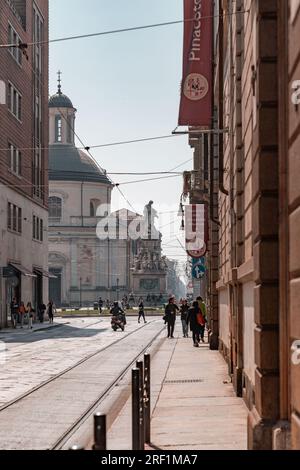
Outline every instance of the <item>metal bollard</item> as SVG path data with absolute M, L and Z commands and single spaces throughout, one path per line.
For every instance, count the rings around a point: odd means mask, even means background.
M 93 450 L 97 450 L 98 451 L 102 450 L 106 450 L 106 415 L 105 415 L 101 413 L 96 413 L 94 416 L 94 441 Z
M 132 371 L 132 450 L 140 450 L 140 401 L 139 384 L 139 380 L 140 370 L 137 368 L 133 368 Z
M 136 367 L 138 368 L 140 372 L 139 377 L 139 391 L 140 395 L 139 398 L 139 413 L 140 421 L 139 419 L 140 431 L 140 450 L 144 450 L 145 444 L 145 432 L 144 405 L 144 366 L 143 361 L 137 361 L 136 363 Z
M 150 383 L 151 377 L 151 365 L 150 363 L 151 357 L 149 353 L 144 355 L 144 383 L 145 399 L 144 403 L 145 409 L 144 415 L 145 423 L 145 442 L 150 445 L 151 439 L 151 381 Z

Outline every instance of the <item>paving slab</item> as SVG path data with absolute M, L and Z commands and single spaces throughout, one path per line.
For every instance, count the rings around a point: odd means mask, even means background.
M 248 410 L 243 400 L 235 395 L 227 369 L 227 365 L 218 351 L 210 351 L 208 344 L 203 344 L 198 348 L 193 347 L 192 338 L 181 338 L 181 329 L 178 323 L 175 332 L 175 339 L 165 339 L 152 362 L 152 406 L 151 439 L 154 448 L 166 450 L 247 450 L 247 418 Z M 108 450 L 131 450 L 131 399 L 129 399 L 108 433 Z

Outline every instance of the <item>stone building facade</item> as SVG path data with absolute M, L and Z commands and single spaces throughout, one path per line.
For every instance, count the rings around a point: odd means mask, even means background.
M 154 241 L 129 236 L 129 228 L 131 223 L 142 217 L 138 214 L 122 209 L 111 213 L 111 196 L 114 185 L 103 170 L 99 167 L 88 152 L 75 147 L 75 124 L 76 110 L 71 101 L 61 90 L 61 85 L 59 79 L 58 92 L 49 99 L 49 133 L 50 139 L 49 158 L 49 270 L 52 276 L 49 285 L 49 296 L 57 306 L 92 306 L 101 296 L 103 300 L 119 300 L 125 295 L 133 294 L 135 298 L 164 294 L 166 290 L 166 271 L 161 264 L 161 237 Z M 99 237 L 100 228 L 105 237 Z M 107 236 L 107 225 L 111 231 Z
M 46 171 L 48 164 L 48 46 L 38 44 L 23 51 L 17 47 L 0 48 L 0 86 L 1 90 L 0 109 L 0 266 L 0 327 L 6 327 L 10 314 L 10 303 L 14 295 L 20 303 L 31 301 L 35 307 L 42 301 L 46 302 L 48 298 L 47 228 L 48 180 Z M 48 0 L 0 0 L 0 44 L 15 44 L 48 40 Z
M 248 428 L 248 449 L 300 449 L 300 364 L 297 346 L 300 342 L 300 206 L 299 165 L 300 143 L 300 104 L 295 97 L 299 97 L 300 63 L 300 0 L 281 1 L 249 0 L 222 0 L 215 5 L 216 15 L 224 13 L 215 29 L 215 105 L 218 112 L 219 127 L 226 130 L 219 142 L 219 196 L 218 200 L 219 222 L 219 272 L 216 286 L 218 293 L 218 304 L 211 317 L 218 316 L 219 349 L 226 359 L 237 396 L 243 396 L 249 409 Z

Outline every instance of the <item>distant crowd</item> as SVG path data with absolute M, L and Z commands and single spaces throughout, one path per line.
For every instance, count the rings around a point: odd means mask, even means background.
M 192 333 L 192 338 L 194 347 L 199 347 L 200 342 L 205 343 L 204 335 L 205 337 L 205 327 L 207 324 L 207 315 L 206 306 L 203 298 L 199 296 L 196 300 L 191 302 L 191 304 L 188 303 L 187 299 L 181 299 L 178 306 L 176 303 L 175 297 L 170 297 L 168 303 L 165 308 L 165 314 L 163 318 L 167 326 L 168 334 L 168 338 L 174 338 L 174 331 L 177 313 L 179 313 L 181 318 L 183 338 L 189 338 L 189 328 Z
M 193 347 L 199 347 L 200 342 L 205 343 L 205 329 L 208 324 L 207 317 L 207 312 L 205 303 L 201 295 L 189 303 L 187 299 L 180 299 L 178 305 L 174 296 L 170 296 L 164 312 L 163 320 L 167 326 L 168 338 L 174 338 L 174 331 L 177 315 L 179 313 L 182 325 L 182 333 L 184 338 L 189 338 L 189 329 L 192 334 Z M 100 296 L 98 303 L 99 307 L 99 311 L 101 314 L 104 307 L 113 315 L 117 315 L 118 313 L 125 314 L 126 309 L 131 307 L 126 295 L 121 301 L 116 301 L 112 303 L 108 300 L 104 303 Z M 146 324 L 144 299 L 141 296 L 138 301 L 138 324 L 143 320 Z
M 148 306 L 158 306 L 163 304 L 164 298 L 162 294 L 158 295 L 152 295 L 148 294 L 145 299 L 142 297 L 137 298 L 132 294 L 124 295 L 122 299 L 118 301 L 120 306 L 123 310 L 129 309 L 133 307 L 140 307 L 141 303 Z M 101 296 L 98 301 L 98 308 L 100 314 L 105 309 L 109 311 L 114 307 L 114 303 L 108 299 L 104 301 Z
M 51 325 L 53 323 L 54 315 L 56 311 L 56 307 L 51 299 L 47 305 L 47 306 L 42 302 L 39 304 L 37 309 L 33 308 L 32 303 L 28 302 L 26 307 L 24 301 L 18 302 L 16 298 L 13 298 L 10 305 L 11 319 L 12 326 L 15 330 L 19 324 L 22 330 L 26 323 L 29 329 L 33 329 L 33 323 L 38 322 L 43 323 L 45 320 L 45 315 Z

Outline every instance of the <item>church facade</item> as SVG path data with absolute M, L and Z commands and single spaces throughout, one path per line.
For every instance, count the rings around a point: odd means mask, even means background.
M 166 264 L 161 261 L 161 239 L 147 245 L 147 240 L 134 240 L 129 237 L 119 237 L 118 232 L 121 226 L 128 228 L 129 224 L 138 215 L 124 209 L 110 214 L 110 207 L 113 184 L 88 153 L 75 147 L 75 123 L 76 111 L 70 99 L 62 93 L 59 80 L 58 92 L 49 99 L 49 271 L 51 275 L 49 282 L 49 298 L 58 306 L 72 307 L 91 306 L 101 296 L 103 300 L 116 300 L 133 293 L 136 298 L 165 294 L 166 286 Z M 115 237 L 99 239 L 97 235 L 97 225 L 108 217 L 115 219 L 118 230 Z M 109 208 L 107 212 L 97 213 L 105 206 Z

